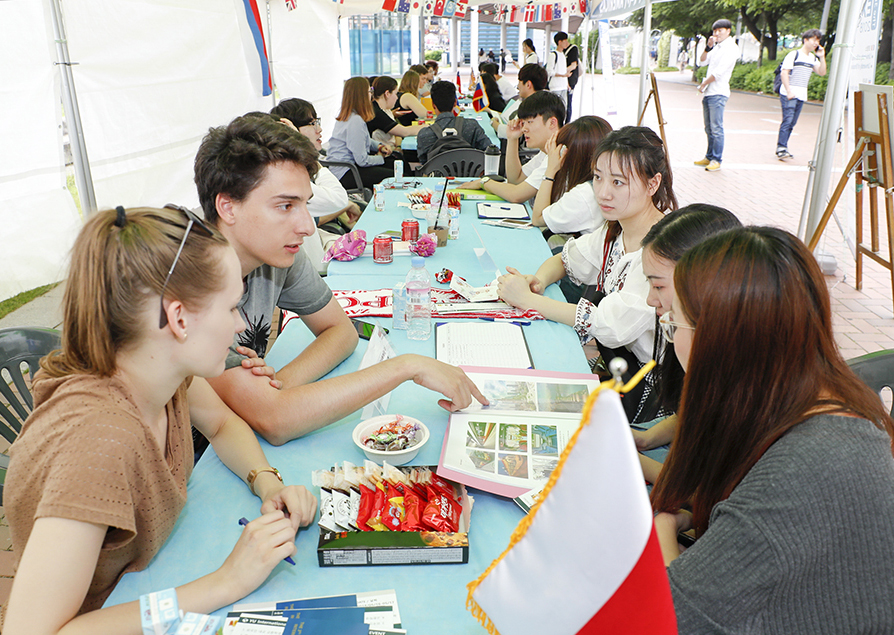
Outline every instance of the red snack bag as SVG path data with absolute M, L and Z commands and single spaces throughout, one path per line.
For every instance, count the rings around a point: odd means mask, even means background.
M 361 499 L 356 524 L 359 530 L 364 531 L 371 531 L 373 530 L 367 523 L 373 508 L 375 496 L 375 491 L 367 486 L 365 482 L 361 482 L 359 486 L 361 494 Z
M 448 495 L 454 500 L 458 502 L 461 500 L 454 487 L 452 484 L 434 473 L 432 473 L 430 485 Z
M 452 533 L 457 532 L 460 512 L 460 506 L 454 499 L 436 488 L 429 486 L 429 500 L 424 509 L 422 520 L 425 525 L 437 531 Z
M 385 512 L 386 500 L 386 492 L 385 487 L 382 482 L 376 484 L 375 496 L 372 509 L 370 516 L 367 520 L 367 525 L 375 531 L 387 531 L 388 527 L 383 524 L 382 517 Z
M 400 531 L 402 523 L 405 517 L 404 508 L 404 497 L 402 493 L 389 482 L 387 485 L 387 497 L 381 519 L 382 524 L 389 530 L 394 531 Z
M 424 504 L 424 500 L 418 495 L 414 489 L 409 488 L 405 491 L 404 498 L 405 518 L 401 526 L 401 531 L 424 531 L 428 528 L 423 524 L 422 519 Z

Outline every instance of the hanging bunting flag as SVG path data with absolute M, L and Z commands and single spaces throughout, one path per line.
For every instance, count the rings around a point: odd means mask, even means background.
M 520 22 L 523 12 L 522 7 L 516 5 L 512 5 L 511 8 L 508 21 L 514 23 Z
M 423 0 L 410 0 L 410 6 L 409 15 L 421 15 L 423 11 Z
M 587 635 L 623 633 L 627 635 L 676 635 L 678 631 L 671 593 L 636 450 L 618 393 L 602 386 L 591 395 L 583 409 L 581 426 L 569 441 L 537 503 L 513 532 L 507 550 L 476 580 L 469 584 L 467 606 L 489 632 L 504 635 L 547 633 L 554 635 Z M 586 527 L 587 547 L 582 549 L 567 539 L 568 527 Z M 581 483 L 588 483 L 586 504 L 581 504 Z M 610 519 L 605 510 L 613 510 Z M 561 610 L 544 609 L 561 606 Z
M 475 111 L 479 112 L 488 106 L 487 96 L 483 89 L 480 77 L 476 85 L 472 100 L 472 104 Z
M 468 0 L 457 0 L 455 12 L 454 17 L 461 18 L 465 18 L 468 4 Z
M 445 0 L 436 0 L 434 7 L 433 15 L 438 16 L 438 17 L 443 16 L 445 3 Z
M 285 4 L 288 11 L 291 11 L 297 9 L 297 0 L 285 0 Z
M 524 8 L 523 22 L 534 22 L 536 15 L 536 6 L 528 4 Z
M 444 10 L 444 14 L 443 12 L 444 17 L 454 17 L 456 12 L 457 4 L 455 0 L 446 0 Z
M 257 54 L 257 58 L 260 66 L 260 86 L 263 97 L 271 95 L 273 89 L 268 56 L 266 46 L 257 0 L 243 0 L 247 25 Z
M 392 12 L 396 11 L 397 0 L 384 0 L 382 7 L 382 11 L 388 11 Z

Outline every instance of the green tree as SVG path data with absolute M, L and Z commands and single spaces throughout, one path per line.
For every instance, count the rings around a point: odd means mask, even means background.
M 727 7 L 738 8 L 744 26 L 762 45 L 767 52 L 767 60 L 774 61 L 777 57 L 778 43 L 780 32 L 781 21 L 785 16 L 795 21 L 808 15 L 812 16 L 816 13 L 817 5 L 822 11 L 822 4 L 814 0 L 750 0 L 744 5 L 740 4 L 743 0 L 722 0 Z M 817 18 L 817 27 L 820 18 Z

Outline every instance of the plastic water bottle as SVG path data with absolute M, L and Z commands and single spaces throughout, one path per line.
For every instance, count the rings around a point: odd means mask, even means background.
M 407 330 L 407 323 L 406 319 L 407 307 L 407 298 L 405 284 L 404 282 L 398 282 L 393 289 L 392 303 L 393 315 L 392 328 L 400 330 Z
M 406 284 L 407 306 L 406 311 L 407 333 L 408 338 L 412 340 L 427 340 L 431 335 L 431 278 L 425 267 L 424 258 L 417 256 L 412 258 L 412 267 L 406 278 Z

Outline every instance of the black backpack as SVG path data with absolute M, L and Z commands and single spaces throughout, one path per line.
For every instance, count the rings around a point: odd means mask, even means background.
M 445 135 L 445 131 L 435 122 L 428 127 L 437 134 L 438 138 L 428 151 L 426 161 L 428 161 L 445 151 L 457 149 L 471 149 L 474 147 L 461 136 L 464 118 L 457 116 L 450 128 L 455 129 L 456 135 Z
M 780 62 L 774 72 L 774 76 L 773 89 L 776 94 L 781 94 L 781 88 L 782 84 L 781 75 L 782 65 L 784 61 Z M 795 64 L 797 61 L 797 52 L 795 58 Z

